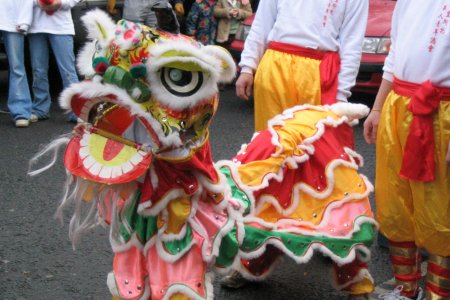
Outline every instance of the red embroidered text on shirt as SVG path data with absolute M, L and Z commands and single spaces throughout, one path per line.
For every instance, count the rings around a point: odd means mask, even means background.
M 326 25 L 328 20 L 333 14 L 339 2 L 339 0 L 329 0 L 329 2 L 325 11 L 325 13 L 323 17 L 323 21 L 322 23 L 324 28 Z
M 446 34 L 446 32 L 450 19 L 450 5 L 444 5 L 441 12 L 438 17 L 435 27 L 433 31 L 433 35 L 430 39 L 430 42 L 428 47 L 428 51 L 431 52 L 434 50 L 435 46 L 439 40 L 439 36 Z

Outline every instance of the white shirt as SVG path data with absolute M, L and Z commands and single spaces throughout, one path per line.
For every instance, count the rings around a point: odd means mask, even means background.
M 435 0 L 431 1 L 415 0 L 398 0 L 393 16 L 391 37 L 392 43 L 389 54 L 385 62 L 383 78 L 392 81 L 394 75 L 399 79 L 410 82 L 421 83 L 427 80 L 431 80 L 434 85 L 441 86 L 450 87 L 450 0 Z
M 1 0 L 0 19 L 0 30 L 11 32 L 17 32 L 16 28 L 18 25 L 22 25 L 31 26 L 32 16 L 31 12 L 33 5 L 33 0 Z
M 368 10 L 368 0 L 261 0 L 250 32 L 246 40 L 240 63 L 243 72 L 252 72 L 256 69 L 267 47 L 269 41 L 273 41 L 326 51 L 338 51 L 341 58 L 341 68 L 338 79 L 338 90 L 337 99 L 345 102 L 351 94 L 350 89 L 354 86 L 360 63 L 363 41 L 367 22 Z
M 33 21 L 29 33 L 42 33 L 74 35 L 75 33 L 74 26 L 71 13 L 71 8 L 83 0 L 61 0 L 61 7 L 51 15 L 49 15 L 37 5 L 37 0 L 33 0 L 35 4 L 34 3 L 33 16 Z

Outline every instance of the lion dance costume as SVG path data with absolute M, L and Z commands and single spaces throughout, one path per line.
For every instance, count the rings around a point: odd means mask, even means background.
M 83 134 L 60 141 L 59 145 L 67 143 L 64 160 L 68 173 L 66 192 L 58 213 L 70 204 L 76 209 L 70 223 L 70 237 L 75 241 L 81 232 L 100 222 L 110 225 L 110 240 L 114 255 L 113 270 L 108 276 L 108 286 L 115 299 L 213 299 L 212 270 L 228 272 L 234 269 L 251 278 L 264 278 L 272 270 L 278 254 L 285 254 L 298 263 L 307 262 L 316 251 L 321 251 L 335 262 L 337 287 L 356 293 L 369 293 L 372 287 L 372 280 L 365 264 L 370 256 L 369 247 L 374 237 L 374 222 L 368 198 L 373 188 L 369 181 L 357 171 L 363 160 L 353 149 L 351 126 L 368 113 L 367 107 L 355 104 L 337 104 L 329 106 L 301 106 L 292 108 L 270 121 L 268 130 L 257 133 L 249 144 L 244 146 L 234 159 L 213 163 L 208 136 L 208 128 L 218 105 L 217 83 L 231 81 L 236 73 L 233 59 L 225 49 L 214 46 L 204 46 L 188 37 L 121 20 L 116 24 L 102 11 L 92 11 L 82 17 L 92 41 L 85 46 L 78 58 L 79 71 L 87 79 L 66 89 L 60 97 L 61 107 L 72 111 L 87 123 Z

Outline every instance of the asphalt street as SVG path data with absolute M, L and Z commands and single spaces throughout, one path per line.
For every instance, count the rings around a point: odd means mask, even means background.
M 0 112 L 0 299 L 6 300 L 40 299 L 111 299 L 106 283 L 106 275 L 111 269 L 112 253 L 109 245 L 107 229 L 100 227 L 94 229 L 83 237 L 76 250 L 73 249 L 68 237 L 68 214 L 62 224 L 53 217 L 61 196 L 65 173 L 61 159 L 55 167 L 36 177 L 27 176 L 29 159 L 46 144 L 61 135 L 70 132 L 74 124 L 66 123 L 64 113 L 59 107 L 55 96 L 50 119 L 32 124 L 29 128 L 19 129 L 14 127 L 8 114 Z M 231 290 L 220 287 L 218 275 L 215 281 L 215 299 L 246 299 L 250 300 L 277 299 L 333 300 L 346 299 L 346 295 L 333 289 L 330 282 L 330 262 L 325 258 L 318 254 L 309 264 L 298 265 L 286 258 L 265 282 L 250 284 L 238 290 Z M 253 110 L 252 103 L 239 100 L 235 95 L 233 86 L 228 86 L 221 94 L 221 100 L 218 113 L 215 118 L 211 130 L 211 141 L 214 160 L 231 158 L 238 150 L 241 144 L 249 141 L 252 135 L 253 121 Z M 372 248 L 371 274 L 377 283 L 387 280 L 391 277 L 387 251 L 375 244 Z M 374 148 L 365 144 L 362 138 L 362 126 L 355 126 L 356 149 L 365 159 L 365 165 L 360 171 L 374 181 Z M 7 84 L 6 75 L 3 71 L 0 75 L 0 109 L 6 109 Z M 356 95 L 351 100 L 356 102 L 373 100 L 373 96 Z

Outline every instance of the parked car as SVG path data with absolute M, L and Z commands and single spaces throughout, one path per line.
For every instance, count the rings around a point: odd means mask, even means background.
M 360 68 L 356 80 L 356 84 L 352 91 L 376 93 L 381 83 L 382 75 L 382 68 L 386 57 L 389 51 L 391 41 L 390 38 L 391 23 L 392 15 L 396 2 L 395 0 L 370 0 L 369 11 L 369 16 L 365 36 L 363 47 L 363 51 Z
M 364 41 L 361 63 L 355 86 L 352 90 L 356 92 L 376 93 L 381 82 L 383 64 L 390 47 L 390 30 L 392 14 L 397 0 L 370 0 L 369 5 L 369 16 Z M 235 40 L 232 41 L 229 50 L 237 62 L 240 60 L 240 55 L 244 47 L 245 40 L 249 32 L 255 16 L 253 15 L 243 21 L 236 34 Z

